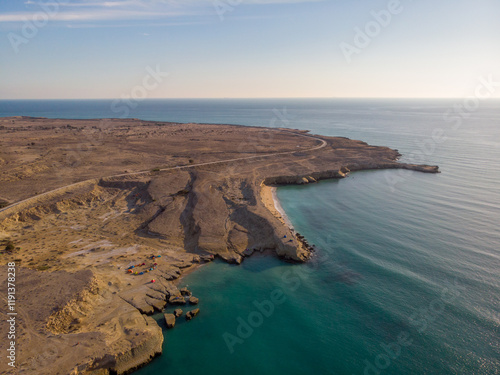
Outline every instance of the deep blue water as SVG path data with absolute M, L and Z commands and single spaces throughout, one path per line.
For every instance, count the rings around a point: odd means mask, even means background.
M 308 129 L 317 134 L 344 136 L 399 149 L 403 160 L 439 165 L 443 173 L 435 175 L 396 171 L 358 172 L 341 181 L 326 181 L 313 185 L 278 188 L 278 196 L 294 227 L 319 248 L 312 261 L 304 265 L 286 264 L 272 257 L 252 257 L 239 266 L 215 262 L 186 277 L 184 281 L 200 299 L 201 314 L 189 323 L 179 321 L 175 329 L 165 332 L 164 354 L 138 374 L 366 374 L 500 374 L 500 233 L 500 101 L 486 101 L 462 118 L 445 113 L 464 100 L 322 100 L 149 100 L 140 103 L 128 116 L 149 120 L 240 124 Z M 118 117 L 111 107 L 111 101 L 0 101 L 0 116 L 15 115 L 76 118 Z

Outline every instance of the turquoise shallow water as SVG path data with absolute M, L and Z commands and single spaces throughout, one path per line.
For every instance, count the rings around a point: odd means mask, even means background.
M 399 149 L 404 160 L 440 165 L 442 173 L 438 175 L 384 171 L 354 173 L 346 179 L 299 187 L 294 186 L 278 188 L 278 197 L 296 229 L 319 247 L 315 257 L 305 265 L 286 264 L 270 256 L 253 256 L 238 267 L 216 261 L 183 279 L 200 299 L 201 314 L 188 324 L 180 319 L 174 330 L 165 331 L 164 354 L 136 374 L 373 374 L 500 374 L 500 293 L 499 272 L 500 260 L 498 223 L 500 219 L 500 102 L 484 102 L 456 127 L 443 116 L 452 105 L 463 101 L 318 100 L 240 101 L 148 101 L 130 116 L 160 120 L 239 123 L 247 125 L 278 126 L 311 129 L 313 133 L 344 136 Z M 102 117 L 110 105 L 104 101 L 97 103 L 25 103 L 0 102 L 0 115 L 12 113 L 57 117 Z M 439 144 L 431 139 L 437 128 L 448 138 Z

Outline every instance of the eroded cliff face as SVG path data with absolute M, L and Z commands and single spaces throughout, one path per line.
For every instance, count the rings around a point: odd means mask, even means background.
M 208 254 L 218 256 L 231 263 L 241 263 L 243 257 L 255 251 L 275 250 L 278 255 L 291 260 L 302 261 L 307 260 L 307 253 L 300 243 L 293 238 L 289 229 L 283 226 L 266 208 L 259 197 L 260 185 L 253 178 L 234 178 L 226 177 L 218 178 L 210 173 L 194 171 L 179 175 L 174 184 L 163 184 L 153 179 L 147 190 L 152 199 L 150 205 L 154 207 L 146 207 L 147 212 L 156 213 L 147 223 L 144 228 L 146 232 L 183 246 L 187 251 L 199 254 Z M 288 233 L 287 240 L 283 239 Z

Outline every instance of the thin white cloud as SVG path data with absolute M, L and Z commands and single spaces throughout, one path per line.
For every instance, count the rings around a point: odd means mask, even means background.
M 116 7 L 145 6 L 171 6 L 176 7 L 213 6 L 215 1 L 213 0 L 124 0 L 102 1 L 102 2 L 91 0 L 81 0 L 76 2 L 66 1 L 59 1 L 45 2 L 42 4 L 64 7 Z M 256 4 L 260 5 L 277 4 L 288 4 L 314 2 L 320 2 L 326 0 L 241 0 L 235 4 L 227 3 L 232 6 L 237 6 L 241 4 L 245 4 L 249 5 Z M 30 5 L 39 5 L 41 2 L 29 0 L 24 3 Z
M 117 23 L 113 24 L 107 23 L 98 23 L 94 24 L 86 23 L 76 23 L 66 24 L 65 27 L 72 29 L 109 28 L 116 28 L 139 27 L 149 27 L 147 28 L 156 27 L 181 26 L 199 25 L 204 24 L 208 24 L 208 22 L 152 22 L 148 21 L 147 23 Z
M 99 21 L 116 21 L 121 20 L 125 21 L 151 19 L 161 19 L 185 16 L 208 15 L 214 13 L 214 0 L 116 0 L 99 2 L 94 0 L 63 1 L 41 2 L 28 0 L 24 3 L 29 6 L 30 11 L 16 12 L 0 14 L 0 23 L 12 22 L 24 22 L 38 16 L 49 6 L 56 10 L 50 13 L 50 21 L 70 21 L 74 22 Z M 252 5 L 285 4 L 303 3 L 325 1 L 323 0 L 241 0 L 240 4 Z
M 47 6 L 68 7 L 100 7 L 111 8 L 116 7 L 139 6 L 143 6 L 146 4 L 138 0 L 111 1 L 101 1 L 103 2 L 89 1 L 70 2 L 64 1 L 40 2 L 29 0 L 25 2 L 26 5 L 30 5 L 39 6 L 41 3 Z
M 131 10 L 106 10 L 100 9 L 98 10 L 74 11 L 62 11 L 49 15 L 49 19 L 52 21 L 94 21 L 113 20 L 156 19 L 176 17 L 190 14 L 187 13 L 175 11 L 166 12 L 146 11 L 139 12 Z M 0 14 L 0 22 L 23 22 L 27 20 L 33 19 L 39 16 L 41 12 L 15 12 L 17 13 Z
M 162 4 L 172 6 L 201 6 L 205 5 L 209 6 L 213 6 L 215 0 L 125 0 L 121 1 L 113 1 L 116 3 L 130 4 L 132 3 L 136 5 L 149 5 Z M 300 3 L 315 2 L 326 1 L 324 0 L 241 0 L 238 2 L 233 1 L 233 5 L 232 3 L 227 1 L 222 0 L 220 1 L 225 2 L 229 5 L 233 6 L 237 6 L 241 4 L 258 4 L 262 5 L 271 4 L 285 4 Z M 79 4 L 85 4 L 84 2 Z

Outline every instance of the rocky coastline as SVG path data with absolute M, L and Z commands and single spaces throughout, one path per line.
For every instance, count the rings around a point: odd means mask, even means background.
M 18 369 L 5 373 L 22 374 L 126 374 L 148 363 L 162 351 L 163 337 L 162 329 L 150 315 L 163 312 L 166 306 L 190 310 L 164 315 L 167 326 L 175 328 L 175 320 L 183 316 L 189 320 L 199 315 L 198 299 L 180 286 L 182 277 L 217 258 L 237 265 L 256 252 L 270 252 L 289 262 L 306 262 L 316 249 L 304 237 L 295 231 L 273 197 L 273 189 L 281 185 L 314 183 L 323 179 L 345 178 L 349 172 L 378 169 L 405 169 L 438 174 L 438 167 L 398 163 L 398 151 L 344 138 L 305 135 L 303 131 L 212 125 L 153 123 L 137 120 L 117 120 L 109 134 L 103 135 L 102 145 L 88 144 L 104 153 L 120 138 L 121 153 L 103 160 L 91 160 L 68 169 L 68 178 L 62 169 L 59 181 L 52 181 L 53 169 L 39 167 L 40 161 L 35 159 L 37 174 L 32 174 L 24 164 L 3 173 L 0 194 L 3 200 L 14 203 L 0 210 L 0 241 L 14 244 L 14 250 L 2 252 L 2 262 L 16 262 L 23 284 L 19 286 L 18 304 L 23 307 L 19 345 L 24 349 L 20 352 Z M 36 133 L 41 139 L 62 136 L 61 142 L 68 142 L 71 134 L 86 132 L 95 120 L 71 120 L 71 129 L 56 120 L 17 118 L 8 120 L 10 129 L 19 121 L 19 131 L 6 134 L 12 137 Z M 139 147 L 144 154 L 136 163 L 148 162 L 149 170 L 101 177 L 110 159 L 116 165 L 130 164 L 133 159 L 126 153 Z M 154 158 L 158 149 L 149 145 L 157 138 L 171 143 L 170 153 L 162 156 L 173 164 L 164 168 L 151 168 L 149 157 Z M 269 140 L 255 147 L 257 155 L 242 156 L 239 145 L 229 139 L 246 140 L 253 138 Z M 21 186 L 38 184 L 42 180 L 41 193 L 30 197 Z M 181 152 L 197 162 L 178 165 Z M 88 179 L 75 182 L 73 177 L 80 167 Z M 221 144 L 228 148 L 222 150 L 228 159 L 220 162 Z M 179 143 L 188 151 L 177 150 Z M 95 164 L 106 166 L 92 170 Z M 58 155 L 56 150 L 46 156 Z

